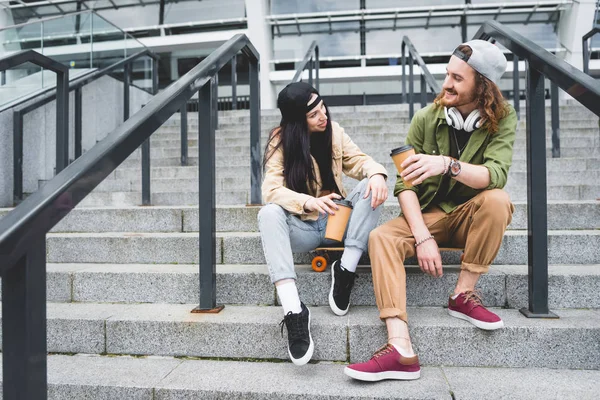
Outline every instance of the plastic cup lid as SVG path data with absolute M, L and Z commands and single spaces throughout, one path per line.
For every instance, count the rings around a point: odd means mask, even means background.
M 405 145 L 391 150 L 390 156 L 395 156 L 393 155 L 399 154 L 412 149 L 415 148 L 411 145 Z

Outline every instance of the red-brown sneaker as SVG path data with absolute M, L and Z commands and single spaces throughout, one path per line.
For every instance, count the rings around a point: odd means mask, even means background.
M 467 291 L 459 294 L 455 299 L 449 298 L 448 312 L 451 316 L 468 321 L 480 329 L 489 330 L 495 330 L 504 327 L 503 321 L 501 320 L 499 316 L 486 309 L 482 304 L 481 295 L 475 291 Z
M 396 348 L 391 344 L 387 344 L 376 352 L 369 361 L 362 363 L 354 364 L 347 366 L 344 370 L 345 374 L 355 379 L 363 381 L 378 381 L 386 379 L 413 380 L 420 378 L 420 366 L 418 356 L 406 357 L 400 354 Z

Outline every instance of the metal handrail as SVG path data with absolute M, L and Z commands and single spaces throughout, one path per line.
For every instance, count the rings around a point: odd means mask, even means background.
M 427 86 L 433 91 L 435 95 L 441 91 L 441 88 L 429 70 L 427 66 L 411 41 L 407 36 L 403 36 L 401 49 L 402 71 L 402 102 L 409 102 L 409 116 L 412 120 L 414 113 L 414 101 L 413 97 L 414 91 L 414 78 L 413 69 L 414 61 L 416 61 L 421 71 L 420 78 L 421 76 L 421 108 L 425 107 L 427 100 Z M 409 56 L 408 55 L 409 77 L 409 88 L 408 99 L 406 93 L 406 74 L 405 70 L 406 64 L 406 48 L 408 48 Z
M 235 36 L 212 53 L 189 72 L 153 98 L 148 104 L 91 149 L 57 175 L 0 220 L 0 274 L 2 278 L 3 379 L 4 399 L 25 398 L 34 400 L 46 398 L 47 389 L 46 372 L 47 359 L 46 344 L 46 234 L 89 194 L 198 91 L 200 100 L 199 115 L 199 182 L 200 304 L 197 311 L 208 311 L 216 308 L 215 163 L 214 84 L 214 76 L 240 51 L 249 58 L 251 104 L 250 143 L 252 162 L 252 201 L 259 204 L 261 175 L 260 160 L 260 127 L 259 54 L 246 36 L 241 34 Z
M 74 113 L 75 111 L 74 138 L 75 160 L 82 155 L 82 88 L 120 68 L 124 68 L 124 81 L 129 82 L 130 69 L 126 68 L 136 60 L 146 56 L 152 58 L 153 62 L 152 69 L 153 88 L 151 94 L 156 94 L 158 87 L 158 68 L 157 63 L 160 57 L 147 48 L 109 66 L 77 79 L 72 82 L 68 82 L 68 92 L 75 91 Z M 36 101 L 27 100 L 27 104 L 21 108 L 17 105 L 13 107 L 13 135 L 15 143 L 23 143 L 23 121 L 24 115 L 56 99 L 57 93 L 55 89 L 42 94 Z M 20 202 L 23 198 L 23 171 L 22 162 L 15 166 L 13 173 L 13 196 L 16 203 Z M 124 114 L 127 120 L 129 110 L 129 85 L 124 83 Z M 143 185 L 142 190 L 143 204 L 148 205 L 150 201 L 149 179 L 147 185 Z M 22 147 L 15 146 L 13 150 L 15 160 L 22 160 Z M 144 164 L 146 159 L 142 156 L 142 171 L 150 170 Z M 56 169 L 58 174 L 67 164 Z M 68 151 L 65 155 L 68 164 Z
M 319 48 L 317 42 L 313 41 L 309 47 L 302 61 L 297 65 L 296 72 L 291 82 L 298 82 L 302 80 L 302 74 L 307 67 L 309 71 L 309 84 L 313 86 L 313 68 L 315 71 L 315 89 L 319 92 Z
M 526 97 L 527 102 L 526 127 L 527 142 L 528 222 L 528 263 L 529 307 L 519 310 L 528 317 L 557 317 L 548 309 L 548 247 L 547 214 L 546 151 L 544 77 L 545 77 L 572 96 L 579 102 L 597 115 L 600 115 L 600 84 L 591 77 L 552 54 L 520 34 L 496 21 L 486 21 L 473 38 L 486 40 L 493 39 L 527 62 Z
M 600 32 L 600 27 L 596 26 L 582 37 L 583 62 L 583 73 L 589 74 L 590 51 L 589 50 L 588 41 L 596 34 Z
M 56 109 L 56 173 L 62 171 L 68 164 L 68 113 L 69 109 L 68 104 L 68 99 L 69 71 L 68 67 L 33 50 L 26 50 L 3 57 L 0 61 L 0 70 L 3 71 L 28 62 L 31 62 L 43 68 L 47 68 L 57 74 L 57 82 L 54 96 L 57 100 Z M 13 160 L 14 182 L 14 190 L 22 193 L 23 177 L 23 140 L 22 129 L 23 125 L 22 114 L 17 112 L 13 119 Z M 15 134 L 18 130 L 22 134 Z

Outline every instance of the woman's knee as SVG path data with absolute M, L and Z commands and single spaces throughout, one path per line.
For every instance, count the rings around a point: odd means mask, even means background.
M 285 211 L 282 207 L 278 205 L 273 203 L 269 203 L 261 208 L 259 212 L 257 217 L 259 225 L 273 223 L 279 220 L 285 220 L 287 216 Z

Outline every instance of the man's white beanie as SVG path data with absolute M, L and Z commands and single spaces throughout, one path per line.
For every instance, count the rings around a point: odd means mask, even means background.
M 497 84 L 500 79 L 506 70 L 507 64 L 506 58 L 500 49 L 490 42 L 482 40 L 472 40 L 462 44 L 468 46 L 472 49 L 472 53 L 470 57 L 456 49 L 454 50 L 453 55 L 464 61 L 474 69 L 494 83 Z

